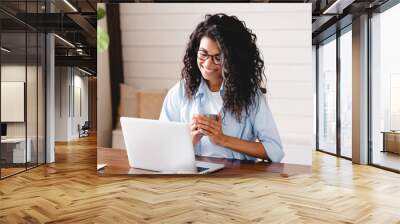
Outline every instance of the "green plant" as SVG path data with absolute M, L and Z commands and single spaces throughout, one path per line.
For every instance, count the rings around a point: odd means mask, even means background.
M 101 26 L 97 25 L 97 52 L 100 53 L 101 53 L 107 50 L 109 46 L 109 36 L 107 32 L 103 30 L 103 29 Z M 106 14 L 106 12 L 103 8 L 99 7 L 97 10 L 97 21 L 98 21 L 104 18 Z

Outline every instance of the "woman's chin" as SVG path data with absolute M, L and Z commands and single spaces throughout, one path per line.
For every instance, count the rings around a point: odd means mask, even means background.
M 205 80 L 210 81 L 212 79 L 212 75 L 204 73 L 202 73 L 202 75 Z
M 219 79 L 217 77 L 217 75 L 210 73 L 202 73 L 203 78 L 208 81 L 211 81 Z

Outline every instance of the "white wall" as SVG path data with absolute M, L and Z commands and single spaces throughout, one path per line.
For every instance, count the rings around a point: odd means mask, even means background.
M 79 122 L 83 123 L 86 121 L 88 121 L 88 104 L 89 106 L 88 97 L 88 78 L 87 76 L 83 76 L 82 77 L 83 73 L 78 73 L 81 75 L 75 75 L 75 80 L 74 85 L 77 87 L 81 88 L 81 103 L 82 115 L 78 117 L 80 118 Z
M 55 122 L 56 126 L 55 141 L 67 141 L 79 138 L 77 124 L 83 125 L 88 119 L 88 78 L 83 76 L 83 73 L 75 68 L 67 67 L 56 67 L 55 71 L 56 73 L 55 90 Z M 79 113 L 79 108 L 76 106 L 80 104 L 82 108 L 82 114 Z M 80 97 L 81 103 L 79 103 L 79 99 L 77 89 L 80 89 Z
M 258 38 L 258 45 L 262 53 L 266 67 L 268 98 L 270 106 L 275 118 L 285 147 L 286 155 L 284 162 L 311 164 L 311 151 L 314 147 L 314 76 L 312 64 L 311 37 L 311 4 L 264 4 L 257 3 L 207 4 L 121 4 L 121 25 L 125 83 L 140 89 L 169 88 L 179 80 L 185 46 L 189 39 L 190 34 L 198 23 L 204 19 L 204 15 L 210 13 L 225 13 L 229 15 L 234 15 L 245 22 L 248 28 L 252 29 Z
M 44 111 L 44 92 L 45 94 L 43 75 L 41 66 L 34 66 L 28 65 L 28 66 L 17 64 L 3 64 L 1 67 L 1 81 L 18 82 L 25 82 L 26 88 L 26 108 L 24 104 L 25 102 L 24 98 L 20 108 L 5 107 L 1 107 L 2 112 L 11 113 L 22 113 L 22 117 L 26 111 L 26 121 L 22 120 L 22 122 L 7 122 L 7 137 L 11 138 L 15 137 L 19 138 L 27 136 L 29 140 L 30 144 L 32 160 L 36 162 L 36 158 L 38 158 L 40 163 L 44 162 L 45 141 L 44 136 L 45 132 L 44 128 L 45 122 Z M 5 89 L 2 89 L 2 98 L 7 98 L 7 95 L 3 95 Z M 24 90 L 22 88 L 19 93 L 24 94 Z
M 55 67 L 55 87 L 56 85 L 55 92 L 55 127 L 56 125 L 55 132 L 55 141 L 68 141 L 68 132 L 67 128 L 68 128 L 67 122 L 68 114 L 68 99 L 69 101 L 68 92 L 69 79 L 68 72 L 68 67 Z
M 73 99 L 74 97 L 74 107 L 75 113 L 73 113 L 73 117 L 71 127 L 72 127 L 71 134 L 73 138 L 77 138 L 79 137 L 78 128 L 77 130 L 78 123 L 81 127 L 83 125 L 85 121 L 88 121 L 88 77 L 86 76 L 81 76 L 85 74 L 81 72 L 80 71 L 75 69 L 74 74 L 74 80 L 73 84 L 75 89 L 73 95 L 74 93 Z M 77 90 L 80 90 L 80 98 L 79 100 L 78 94 Z M 79 111 L 79 107 L 82 107 L 80 108 L 81 112 Z
M 27 110 L 28 132 L 28 138 L 32 133 L 36 133 L 36 122 L 37 118 L 36 111 L 37 104 L 36 103 L 37 98 L 36 97 L 36 81 L 31 77 L 31 73 L 36 75 L 36 67 L 32 66 L 18 65 L 1 65 L 1 81 L 7 81 L 14 82 L 12 81 L 22 82 L 26 83 L 25 77 L 27 71 L 28 77 L 29 87 L 35 86 L 35 88 L 27 88 L 27 98 L 28 96 L 27 102 L 28 106 L 30 106 Z M 7 122 L 7 137 L 25 137 L 25 126 L 26 126 L 25 122 Z M 8 110 L 11 108 L 1 108 L 1 110 Z M 24 110 L 24 107 L 21 109 Z
M 10 65 L 1 65 L 1 82 L 21 82 L 26 83 L 26 69 L 29 75 L 34 68 L 31 66 L 25 67 L 25 65 L 14 65 L 8 64 Z M 20 114 L 22 111 L 22 122 L 7 122 L 8 124 L 7 132 L 8 136 L 20 137 L 25 136 L 24 112 L 24 111 L 24 101 L 22 107 L 18 109 L 22 110 L 14 112 Z M 4 107 L 4 103 L 3 101 L 1 109 L 3 114 L 13 113 L 9 107 Z M 22 88 L 22 95 L 24 100 L 24 91 Z M 2 99 L 8 96 L 1 96 Z M 2 94 L 5 92 L 2 88 Z

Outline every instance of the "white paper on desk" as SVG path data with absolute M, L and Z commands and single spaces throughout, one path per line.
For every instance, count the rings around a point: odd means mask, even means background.
M 97 170 L 100 170 L 107 166 L 107 164 L 97 164 Z

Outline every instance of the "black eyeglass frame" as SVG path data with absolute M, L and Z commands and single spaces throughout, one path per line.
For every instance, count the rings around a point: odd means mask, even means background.
M 222 65 L 223 59 L 222 55 L 221 54 L 221 53 L 216 54 L 212 55 L 208 54 L 208 52 L 204 50 L 198 50 L 197 53 L 197 58 L 202 61 L 204 61 L 208 60 L 209 57 L 211 57 L 212 61 L 215 65 Z M 220 60 L 216 59 L 216 57 L 220 57 Z

